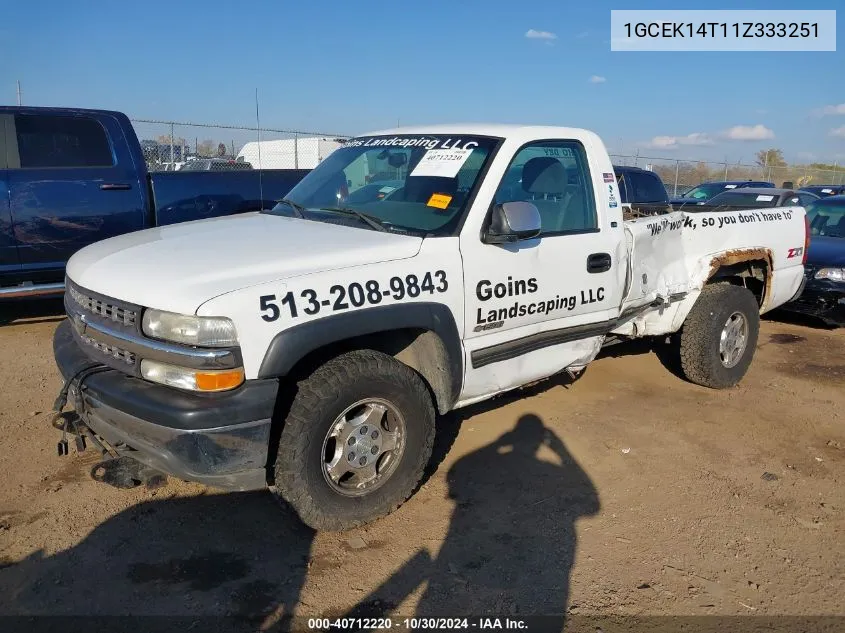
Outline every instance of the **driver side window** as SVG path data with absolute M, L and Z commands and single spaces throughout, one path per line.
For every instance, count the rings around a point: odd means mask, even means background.
M 541 219 L 540 237 L 598 230 L 594 194 L 584 148 L 577 141 L 539 141 L 525 146 L 514 157 L 496 193 L 495 200 L 497 204 L 515 201 L 527 201 L 535 205 L 539 211 Z

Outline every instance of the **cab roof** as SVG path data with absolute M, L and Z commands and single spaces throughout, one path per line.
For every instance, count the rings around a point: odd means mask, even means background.
M 453 135 L 457 134 L 492 137 L 507 139 L 528 140 L 562 138 L 575 138 L 588 136 L 598 138 L 594 133 L 586 129 L 566 127 L 510 124 L 483 123 L 455 123 L 418 126 L 400 127 L 370 132 L 357 136 L 412 135 L 435 134 L 439 135 L 448 134 Z
M 768 187 L 743 187 L 745 188 L 729 189 L 718 195 L 728 194 L 745 195 L 751 195 L 755 194 L 777 196 L 784 195 L 791 195 L 797 193 L 794 189 L 788 189 Z

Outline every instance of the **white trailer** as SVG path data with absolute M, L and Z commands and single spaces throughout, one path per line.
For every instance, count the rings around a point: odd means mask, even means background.
M 255 168 L 274 169 L 313 169 L 332 152 L 342 144 L 338 140 L 322 137 L 302 137 L 298 138 L 247 142 L 237 155 L 237 160 L 248 162 Z

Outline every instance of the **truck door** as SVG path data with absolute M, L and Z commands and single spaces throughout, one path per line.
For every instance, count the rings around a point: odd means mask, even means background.
M 12 130 L 12 115 L 0 115 L 0 281 L 9 274 L 20 270 L 20 264 L 18 258 L 16 243 L 13 231 L 9 203 L 10 197 L 9 193 L 8 172 L 6 168 L 7 158 L 6 129 Z
M 516 152 L 495 194 L 493 204 L 515 201 L 530 201 L 540 212 L 542 229 L 538 238 L 502 245 L 484 244 L 477 229 L 463 230 L 460 238 L 466 285 L 465 344 L 467 370 L 462 400 L 470 400 L 553 374 L 569 366 L 580 366 L 591 360 L 619 314 L 626 273 L 625 251 L 618 188 L 610 165 L 590 164 L 585 146 L 575 139 L 530 142 Z
M 105 238 L 143 228 L 145 216 L 139 175 L 141 166 L 134 165 L 123 132 L 116 119 L 108 115 L 23 113 L 14 115 L 17 162 L 9 165 L 10 210 L 20 261 L 25 270 L 61 270 L 69 257 L 83 246 Z

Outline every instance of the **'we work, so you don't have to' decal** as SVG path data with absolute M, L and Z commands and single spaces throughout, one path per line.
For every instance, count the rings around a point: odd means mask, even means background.
M 699 225 L 704 228 L 711 228 L 720 229 L 730 225 L 759 223 L 791 220 L 794 212 L 787 210 L 772 211 L 734 212 L 716 217 L 703 217 L 698 220 L 690 214 L 682 217 L 673 219 L 667 218 L 645 224 L 652 236 L 685 228 L 697 229 Z

